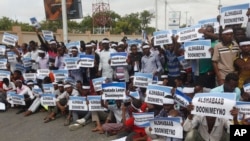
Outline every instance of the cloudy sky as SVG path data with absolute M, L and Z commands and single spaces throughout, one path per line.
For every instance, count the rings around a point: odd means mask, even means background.
M 181 24 L 186 24 L 186 18 L 193 23 L 197 23 L 199 20 L 203 19 L 212 18 L 216 17 L 219 13 L 218 9 L 219 1 L 220 1 L 223 6 L 235 5 L 238 4 L 249 3 L 250 1 L 248 0 L 158 0 L 158 29 L 164 29 L 165 25 L 164 21 L 165 17 L 164 10 L 165 12 L 165 1 L 167 1 L 167 11 L 181 11 Z M 31 17 L 36 17 L 38 21 L 45 20 L 44 0 L 0 0 L 0 17 L 4 16 L 16 20 L 28 23 L 30 22 L 29 19 Z M 140 12 L 144 10 L 149 10 L 153 12 L 155 11 L 155 0 L 82 0 L 82 7 L 84 16 L 91 15 L 92 13 L 92 4 L 100 1 L 109 2 L 110 4 L 110 9 L 116 12 L 121 15 L 128 14 L 134 12 Z M 155 26 L 155 20 L 154 18 L 150 26 Z

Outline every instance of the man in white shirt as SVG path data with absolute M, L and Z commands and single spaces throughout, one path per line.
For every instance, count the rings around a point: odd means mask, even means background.
M 73 88 L 71 84 L 66 84 L 65 86 L 64 84 L 64 89 L 65 89 L 64 93 L 58 96 L 56 100 L 56 104 L 58 108 L 63 113 L 61 114 L 66 114 L 66 113 L 68 109 L 68 104 L 69 96 L 79 96 L 79 92 L 75 89 Z M 67 126 L 70 124 L 71 114 L 72 113 L 69 113 L 65 122 L 64 125 Z
M 29 108 L 33 101 L 34 97 L 33 93 L 32 92 L 29 87 L 23 84 L 22 80 L 19 79 L 15 81 L 16 89 L 17 94 L 22 95 L 24 95 L 25 103 L 25 105 L 23 106 L 21 106 L 21 110 L 20 110 L 15 114 L 19 114 L 26 111 Z
M 190 114 L 183 124 L 183 128 L 187 133 L 186 138 L 185 136 L 185 141 L 195 141 L 193 140 L 202 141 L 229 141 L 229 135 L 228 135 L 230 124 L 232 124 L 232 121 L 231 121 L 227 119 L 214 117 L 206 116 L 194 115 L 194 116 Z M 238 112 L 239 111 L 235 108 L 233 108 L 230 112 L 233 117 L 233 125 L 234 124 L 238 124 L 237 118 Z M 189 105 L 188 108 L 189 110 L 193 110 L 193 105 Z
M 38 63 L 38 69 L 48 69 L 49 67 L 49 57 L 47 53 L 46 55 L 46 53 L 43 49 L 39 49 L 38 52 L 38 56 L 40 56 L 36 59 L 36 63 Z
M 100 76 L 104 76 L 111 80 L 113 79 L 113 70 L 109 64 L 110 56 L 111 53 L 116 52 L 115 50 L 110 48 L 109 45 L 109 39 L 105 38 L 102 41 L 102 45 L 103 49 L 100 53 L 99 56 L 100 54 L 100 61 L 98 71 L 98 75 Z

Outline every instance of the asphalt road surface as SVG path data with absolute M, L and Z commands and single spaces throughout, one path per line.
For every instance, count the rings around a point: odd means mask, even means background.
M 104 134 L 100 134 L 95 132 L 90 131 L 96 126 L 93 122 L 91 122 L 83 127 L 75 131 L 70 131 L 68 127 L 63 125 L 64 123 L 65 117 L 62 116 L 48 123 L 44 123 L 43 120 L 44 118 L 47 114 L 47 112 L 39 112 L 26 117 L 23 116 L 23 113 L 19 114 L 15 113 L 19 110 L 17 109 L 9 109 L 8 111 L 4 112 L 0 112 L 0 141 L 109 141 L 115 139 L 115 136 L 109 136 L 109 137 Z

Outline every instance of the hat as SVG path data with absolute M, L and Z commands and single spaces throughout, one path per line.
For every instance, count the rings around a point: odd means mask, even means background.
M 116 44 L 112 44 L 111 47 L 117 47 L 117 45 Z
M 244 42 L 240 42 L 239 45 L 241 46 L 250 45 L 250 41 L 242 41 Z
M 68 84 L 64 85 L 64 87 L 65 89 L 73 86 L 69 85 L 71 84 Z
M 51 44 L 56 44 L 56 41 L 54 40 L 52 40 L 48 43 Z
M 38 53 L 45 53 L 45 51 L 41 49 L 38 49 Z
M 54 85 L 58 85 L 58 83 L 56 82 L 51 83 Z
M 87 48 L 92 47 L 93 47 L 92 43 L 87 43 L 85 47 Z
M 111 42 L 107 39 L 104 39 L 103 38 L 102 43 L 108 43 Z
M 174 99 L 164 97 L 163 100 L 163 104 L 174 104 Z
M 65 85 L 62 84 L 58 84 L 58 87 L 63 86 Z
M 90 89 L 90 86 L 84 85 L 81 87 L 84 89 Z
M 27 85 L 33 85 L 35 83 L 32 82 L 28 82 Z
M 165 79 L 163 78 L 168 78 L 168 75 L 161 75 L 161 78 Z
M 233 33 L 233 30 L 230 28 L 226 28 L 228 29 L 224 29 L 222 32 L 222 34 L 231 33 Z
M 150 46 L 146 44 L 147 45 L 143 45 L 142 48 L 145 49 L 150 48 Z
M 119 41 L 118 46 L 123 45 L 124 45 L 124 42 L 120 42 Z
M 184 87 L 183 89 L 183 93 L 194 93 L 194 87 Z

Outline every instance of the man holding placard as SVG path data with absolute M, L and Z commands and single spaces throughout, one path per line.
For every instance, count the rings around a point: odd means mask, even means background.
M 238 45 L 237 43 L 233 41 L 233 32 L 232 28 L 225 28 L 222 32 L 222 41 L 219 43 L 215 45 L 214 50 L 213 56 L 212 58 L 214 70 L 215 74 L 216 74 L 217 80 L 218 85 L 222 85 L 224 83 L 225 79 L 225 77 L 227 74 L 235 71 L 233 64 L 233 62 L 239 53 L 240 50 Z

